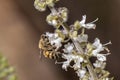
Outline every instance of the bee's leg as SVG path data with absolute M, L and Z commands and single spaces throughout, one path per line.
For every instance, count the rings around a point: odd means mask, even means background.
M 42 59 L 42 56 L 43 52 L 40 48 L 40 53 L 39 58 Z
M 56 59 L 55 64 L 62 64 L 64 62 L 58 62 Z
M 59 47 L 56 47 L 55 51 L 58 51 Z
M 53 55 L 54 59 L 58 59 L 57 58 L 55 54 Z
M 59 57 L 60 52 L 56 52 L 56 57 Z
M 50 50 L 52 50 L 54 48 L 50 46 L 49 45 L 47 49 Z

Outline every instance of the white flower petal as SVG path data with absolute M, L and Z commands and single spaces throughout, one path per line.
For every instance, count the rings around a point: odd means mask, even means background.
M 70 66 L 70 65 L 68 65 L 71 61 L 74 61 L 75 64 L 73 65 L 74 70 L 80 69 L 81 66 L 81 62 L 83 62 L 84 59 L 83 59 L 83 57 L 77 56 L 77 55 L 70 53 L 69 54 L 64 54 L 62 55 L 62 58 L 66 59 L 66 61 L 63 64 L 65 64 L 63 65 L 64 68 L 68 67 L 68 66 Z M 67 66 L 66 66 L 67 65 Z
M 82 18 L 82 20 L 80 22 L 80 26 L 87 29 L 95 29 L 96 27 L 97 26 L 93 23 L 95 22 L 99 19 L 98 18 L 95 20 L 91 22 L 87 23 L 85 23 L 86 21 L 86 16 L 85 14 Z
M 82 78 L 85 76 L 86 70 L 87 69 L 78 69 L 76 72 L 79 77 Z
M 96 27 L 96 25 L 91 23 L 87 23 L 84 27 L 88 29 L 95 29 Z
M 92 54 L 95 56 L 99 53 L 104 50 L 104 48 L 102 44 L 101 44 L 99 39 L 97 38 L 96 38 L 94 43 L 93 44 L 93 45 L 95 49 L 95 50 L 92 51 Z
M 93 63 L 94 67 L 104 69 L 106 65 L 106 62 L 104 62 L 96 60 L 96 61 L 97 62 Z
M 69 61 L 65 61 L 64 63 L 63 61 L 62 68 L 63 69 L 66 71 L 68 70 L 66 69 L 70 66 L 70 62 Z
M 71 46 L 67 47 L 68 52 L 69 51 L 72 51 L 74 49 L 72 48 L 74 47 Z
M 86 20 L 86 15 L 83 15 L 82 17 L 82 21 L 81 19 L 80 24 L 85 24 Z
M 58 48 L 62 46 L 61 41 L 62 43 L 62 38 L 58 38 L 56 39 L 52 41 L 51 40 L 51 44 L 56 46 Z
M 68 69 L 66 68 L 70 66 L 70 62 L 73 60 L 74 56 L 71 54 L 63 54 L 62 57 L 63 58 L 67 60 L 63 62 L 62 68 L 66 70 Z
M 102 54 L 97 54 L 97 59 L 100 61 L 106 61 L 106 56 L 105 56 Z
M 63 47 L 66 47 L 62 50 L 66 53 L 71 53 L 74 47 L 74 45 L 70 43 L 67 44 Z
M 80 69 L 81 68 L 81 64 L 79 63 L 77 63 L 73 65 L 74 70 Z
M 50 24 L 54 26 L 56 26 L 58 24 L 56 20 L 52 20 L 52 22 Z
M 100 40 L 97 38 L 96 38 L 93 44 L 96 48 L 98 46 L 101 45 Z
M 46 31 L 46 36 L 51 37 L 55 36 L 54 35 L 54 34 L 47 32 Z
M 75 64 L 73 66 L 74 70 L 80 69 L 81 65 L 81 61 L 82 63 L 84 59 L 81 57 L 76 56 L 76 59 L 74 59 Z
M 82 35 L 78 35 L 77 39 L 79 42 L 80 43 L 89 41 L 88 40 L 88 35 L 86 34 Z
M 62 38 L 59 37 L 57 33 L 52 33 L 46 32 L 46 36 L 48 37 L 49 41 L 51 44 L 51 45 L 55 45 L 57 50 L 59 48 L 62 46 L 61 41 L 62 43 Z

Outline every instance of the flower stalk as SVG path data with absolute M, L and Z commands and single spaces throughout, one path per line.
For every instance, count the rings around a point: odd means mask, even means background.
M 88 36 L 89 35 L 85 34 L 85 29 L 95 29 L 97 25 L 93 24 L 98 20 L 98 18 L 92 22 L 86 23 L 86 15 L 83 15 L 81 21 L 78 20 L 74 22 L 75 23 L 69 26 L 66 22 L 68 21 L 68 9 L 64 7 L 56 8 L 53 5 L 58 1 L 56 0 L 44 0 L 44 3 L 43 0 L 35 0 L 35 1 L 34 5 L 36 9 L 40 11 L 42 10 L 46 10 L 46 7 L 47 5 L 51 12 L 46 19 L 47 23 L 55 28 L 55 32 L 53 33 L 51 33 L 47 32 L 46 34 L 42 34 L 39 44 L 39 47 L 42 51 L 45 57 L 47 57 L 51 59 L 56 59 L 57 61 L 60 57 L 64 59 L 66 61 L 60 62 L 58 62 L 62 64 L 62 68 L 66 71 L 67 71 L 67 68 L 70 67 L 74 69 L 77 74 L 79 78 L 79 80 L 113 80 L 113 78 L 109 78 L 109 72 L 105 70 L 104 69 L 106 65 L 106 56 L 110 53 L 108 48 L 105 46 L 109 44 L 110 43 L 104 44 L 106 45 L 102 44 L 98 38 L 95 39 L 94 43 L 90 43 L 88 40 Z M 91 58 L 96 58 L 95 63 L 92 63 L 90 59 Z M 108 53 L 104 54 L 102 53 L 102 51 L 106 51 Z M 46 6 L 40 6 L 37 4 L 43 4 Z M 70 64 L 73 60 L 74 64 L 72 65 Z M 49 2 L 51 3 L 48 3 Z M 51 5 L 52 4 L 52 7 Z
M 95 73 L 94 72 L 93 66 L 92 65 L 87 56 L 86 59 L 88 63 L 87 67 L 91 76 L 92 79 L 90 80 L 98 80 L 98 79 Z M 78 42 L 76 42 L 73 38 L 72 40 L 76 48 L 80 54 L 84 54 L 84 52 Z M 68 34 L 70 32 L 68 31 L 69 29 L 68 30 L 69 27 L 66 23 L 62 23 L 61 25 Z M 55 8 L 53 7 L 49 7 L 49 8 L 51 11 L 52 13 L 53 11 L 57 12 Z

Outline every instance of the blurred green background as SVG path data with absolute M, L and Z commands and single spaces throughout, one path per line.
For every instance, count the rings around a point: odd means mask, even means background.
M 51 31 L 52 32 L 54 30 L 53 27 L 49 26 L 46 22 L 45 20 L 47 15 L 50 13 L 48 9 L 46 12 L 44 12 L 40 13 L 39 11 L 35 10 L 34 5 L 33 7 L 34 0 L 0 0 L 0 50 L 3 54 L 9 61 L 10 65 L 14 66 L 19 80 L 78 80 L 72 70 L 65 72 L 65 71 L 61 69 L 61 65 L 55 65 L 53 60 L 50 60 L 43 57 L 41 60 L 39 57 L 39 52 L 38 45 L 39 39 L 41 34 L 47 31 Z M 86 32 L 89 34 L 89 41 L 93 41 L 95 37 L 99 37 L 104 44 L 110 40 L 111 40 L 113 44 L 109 46 L 110 49 L 112 54 L 108 57 L 107 66 L 107 70 L 109 70 L 115 78 L 116 80 L 120 80 L 120 62 L 119 64 L 120 58 L 120 8 L 120 0 L 59 0 L 61 1 L 56 4 L 56 7 L 64 6 L 68 8 L 69 10 L 69 18 L 68 25 L 72 24 L 75 20 L 81 20 L 82 16 L 82 15 L 86 14 L 87 16 L 87 20 L 88 22 L 93 20 L 99 17 L 99 21 L 95 24 L 97 24 L 97 26 L 96 30 L 90 30 Z

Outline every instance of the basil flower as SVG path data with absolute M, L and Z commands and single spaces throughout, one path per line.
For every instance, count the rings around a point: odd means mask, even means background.
M 34 5 L 37 10 L 41 11 L 45 11 L 47 6 L 53 7 L 55 2 L 59 1 L 57 0 L 35 0 Z

